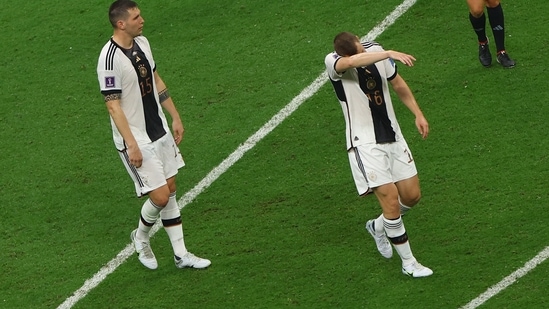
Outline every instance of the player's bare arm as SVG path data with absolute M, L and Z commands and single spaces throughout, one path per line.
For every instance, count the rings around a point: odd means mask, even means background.
M 389 58 L 399 61 L 408 66 L 413 66 L 413 62 L 416 60 L 413 56 L 403 53 L 390 50 L 389 51 L 375 52 L 364 52 L 353 55 L 340 58 L 336 63 L 335 68 L 338 73 L 342 73 L 351 68 L 364 67 L 375 63 L 382 60 Z
M 121 99 L 121 94 L 111 94 L 106 96 L 105 97 L 106 105 L 109 113 L 113 120 L 118 130 L 122 136 L 126 145 L 130 163 L 136 167 L 140 167 L 143 159 L 142 154 L 130 128 L 126 117 L 120 105 Z
M 181 142 L 184 134 L 184 128 L 180 116 L 170 95 L 167 87 L 161 78 L 157 71 L 154 71 L 156 87 L 159 92 L 159 97 L 160 103 L 165 110 L 170 114 L 172 121 L 172 129 L 174 138 L 177 145 Z
M 397 74 L 395 78 L 390 81 L 393 88 L 399 98 L 403 103 L 415 116 L 415 123 L 418 130 L 422 137 L 423 138 L 427 138 L 429 131 L 429 127 L 428 123 L 421 110 L 411 90 L 403 78 L 398 74 Z

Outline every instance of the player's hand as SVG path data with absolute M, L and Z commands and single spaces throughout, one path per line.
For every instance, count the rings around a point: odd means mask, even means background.
M 184 133 L 184 129 L 183 125 L 181 121 L 173 121 L 172 126 L 174 140 L 177 146 L 178 145 L 179 145 L 183 138 Z
M 134 146 L 129 146 L 127 149 L 128 156 L 129 158 L 130 164 L 138 168 L 141 167 L 143 159 L 142 154 L 138 146 L 136 145 Z
M 415 118 L 417 119 L 415 120 L 416 126 L 423 139 L 424 139 L 428 136 L 429 132 L 429 125 L 426 119 L 423 115 L 421 115 Z
M 411 55 L 391 50 L 390 52 L 389 50 L 389 56 L 391 59 L 399 61 L 408 66 L 412 66 L 414 65 L 414 61 L 416 61 L 415 57 L 414 57 Z

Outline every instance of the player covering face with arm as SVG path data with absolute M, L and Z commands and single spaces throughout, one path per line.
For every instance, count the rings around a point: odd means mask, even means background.
M 340 50 L 336 50 L 337 54 L 344 55 L 335 64 L 335 71 L 340 74 L 352 68 L 364 67 L 389 58 L 395 60 L 397 60 L 408 66 L 413 66 L 416 59 L 411 55 L 400 52 L 390 50 L 377 52 L 367 52 L 356 36 L 350 35 L 339 37 L 334 45 Z M 416 117 L 416 125 L 423 138 L 427 137 L 429 130 L 428 124 L 415 99 L 410 89 L 402 77 L 398 74 L 391 81 L 393 88 L 403 102 L 412 112 Z
M 426 138 L 429 133 L 429 126 L 409 87 L 397 72 L 394 59 L 412 67 L 415 60 L 414 56 L 394 51 L 385 51 L 379 44 L 372 42 L 361 43 L 356 36 L 348 32 L 343 32 L 334 37 L 334 52 L 326 55 L 325 62 L 329 77 L 341 106 L 346 122 L 346 137 L 349 159 L 354 180 L 359 194 L 364 195 L 373 192 L 377 198 L 383 213 L 376 218 L 367 222 L 366 229 L 374 238 L 379 251 L 386 258 L 392 257 L 391 243 L 402 259 L 402 273 L 415 277 L 424 277 L 433 274 L 432 270 L 418 263 L 411 250 L 407 235 L 401 215 L 420 200 L 420 190 L 417 172 L 412 155 L 402 134 L 394 111 L 388 86 L 390 85 L 401 100 L 415 116 L 415 124 L 422 137 Z

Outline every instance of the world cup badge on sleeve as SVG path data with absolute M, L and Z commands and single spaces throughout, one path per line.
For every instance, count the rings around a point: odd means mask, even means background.
M 115 86 L 115 77 L 113 76 L 107 76 L 109 77 L 105 77 L 105 87 L 108 88 L 114 88 Z

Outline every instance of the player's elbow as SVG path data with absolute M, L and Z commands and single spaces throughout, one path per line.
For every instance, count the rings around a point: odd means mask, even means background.
M 108 111 L 111 116 L 115 115 L 122 110 L 119 103 L 115 101 L 109 101 L 107 102 L 106 103 L 106 107 Z

